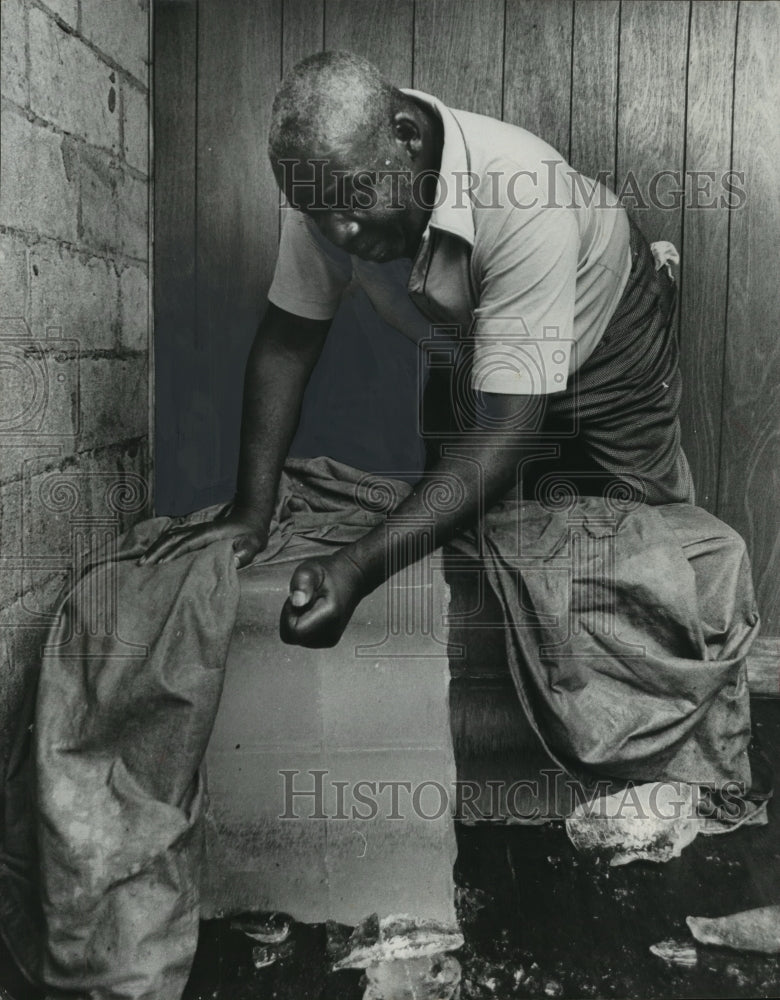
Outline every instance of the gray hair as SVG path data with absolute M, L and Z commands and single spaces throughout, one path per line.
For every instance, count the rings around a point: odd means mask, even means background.
M 364 160 L 372 154 L 389 131 L 395 110 L 405 104 L 407 99 L 399 90 L 385 79 L 373 64 L 350 52 L 328 51 L 310 56 L 297 64 L 285 78 L 274 100 L 268 147 L 273 166 L 284 160 L 314 158 L 347 160 L 361 166 L 369 166 Z

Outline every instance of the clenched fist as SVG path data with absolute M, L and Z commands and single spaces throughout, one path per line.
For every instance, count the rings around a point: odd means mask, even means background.
M 290 594 L 282 609 L 280 623 L 280 636 L 284 642 L 312 648 L 330 647 L 338 643 L 357 605 L 367 592 L 361 571 L 347 556 L 337 553 L 331 556 L 306 560 L 295 569 L 290 584 Z

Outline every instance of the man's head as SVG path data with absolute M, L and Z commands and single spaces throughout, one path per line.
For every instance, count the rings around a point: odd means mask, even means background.
M 281 86 L 274 103 L 269 140 L 269 154 L 276 179 L 292 205 L 311 216 L 329 240 L 349 252 L 368 259 L 382 261 L 414 254 L 429 216 L 441 154 L 441 124 L 436 115 L 387 82 L 372 64 L 349 52 L 325 52 L 309 57 L 294 67 Z

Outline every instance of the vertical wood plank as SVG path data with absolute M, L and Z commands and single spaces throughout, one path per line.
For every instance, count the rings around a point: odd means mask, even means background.
M 777 279 L 780 202 L 777 196 L 777 166 L 780 161 L 780 129 L 777 122 L 780 103 L 780 8 L 779 4 L 743 2 L 738 15 L 732 169 L 745 172 L 745 203 L 732 211 L 729 253 L 729 285 L 718 514 L 742 533 L 748 543 L 765 634 L 780 634 L 780 449 L 780 284 Z
M 273 273 L 279 229 L 278 193 L 266 152 L 271 103 L 281 77 L 281 0 L 200 0 L 198 88 L 198 298 L 198 334 L 195 349 L 201 353 L 203 378 L 197 409 L 193 415 L 202 450 L 197 458 L 201 484 L 198 503 L 213 502 L 233 494 L 238 450 L 243 367 Z
M 282 75 L 287 74 L 299 61 L 324 48 L 324 0 L 283 0 L 282 17 Z M 280 190 L 278 194 L 280 210 L 280 234 L 283 221 L 283 211 L 286 199 Z
M 411 86 L 412 72 L 413 5 L 412 0 L 396 0 L 392 4 L 382 0 L 327 0 L 325 14 L 325 47 L 329 49 L 350 50 L 366 58 L 376 65 L 390 82 L 401 87 Z
M 285 75 L 295 64 L 309 55 L 322 50 L 324 43 L 324 0 L 283 0 L 283 44 L 282 71 Z
M 690 463 L 700 505 L 714 512 L 717 500 L 728 267 L 729 213 L 718 202 L 723 193 L 721 180 L 730 167 L 732 101 L 737 3 L 720 1 L 693 3 L 690 42 L 686 136 L 686 196 L 680 303 L 681 357 L 684 391 L 681 415 L 683 445 Z
M 433 94 L 450 106 L 499 118 L 502 114 L 502 72 L 504 29 L 504 0 L 482 0 L 466 3 L 461 0 L 417 0 L 415 8 L 414 84 L 417 89 Z
M 597 177 L 603 170 L 608 172 L 607 184 L 614 189 L 615 181 L 616 120 L 620 11 L 620 0 L 575 0 L 572 77 L 571 133 L 571 164 L 579 171 L 590 177 Z
M 570 153 L 570 132 L 573 0 L 558 0 L 554 3 L 544 0 L 508 0 L 506 10 L 506 30 L 504 76 L 504 119 L 525 128 L 548 142 L 568 160 Z
M 649 0 L 624 0 L 622 5 L 619 78 L 617 170 L 618 187 L 625 193 L 624 201 L 649 240 L 668 240 L 680 247 L 682 216 L 681 198 L 673 194 L 681 182 L 684 165 L 685 111 L 685 88 L 689 5 L 686 0 L 666 0 L 660 3 Z M 662 174 L 662 170 L 676 172 L 676 178 Z M 628 187 L 633 180 L 636 189 Z
M 195 200 L 197 1 L 157 0 L 154 6 L 155 87 L 154 92 L 154 202 L 155 236 L 154 270 L 155 352 L 155 452 L 157 456 L 155 482 L 155 504 L 157 513 L 181 513 L 187 509 L 192 484 L 179 445 L 190 433 L 187 415 L 191 406 L 191 387 L 195 377 L 190 346 L 195 335 L 196 205 Z

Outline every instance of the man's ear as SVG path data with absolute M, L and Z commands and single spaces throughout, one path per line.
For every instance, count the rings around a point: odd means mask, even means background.
M 398 110 L 393 117 L 393 133 L 396 144 L 403 147 L 410 159 L 416 159 L 421 153 L 423 145 L 423 134 L 419 123 L 413 113 L 406 110 Z

